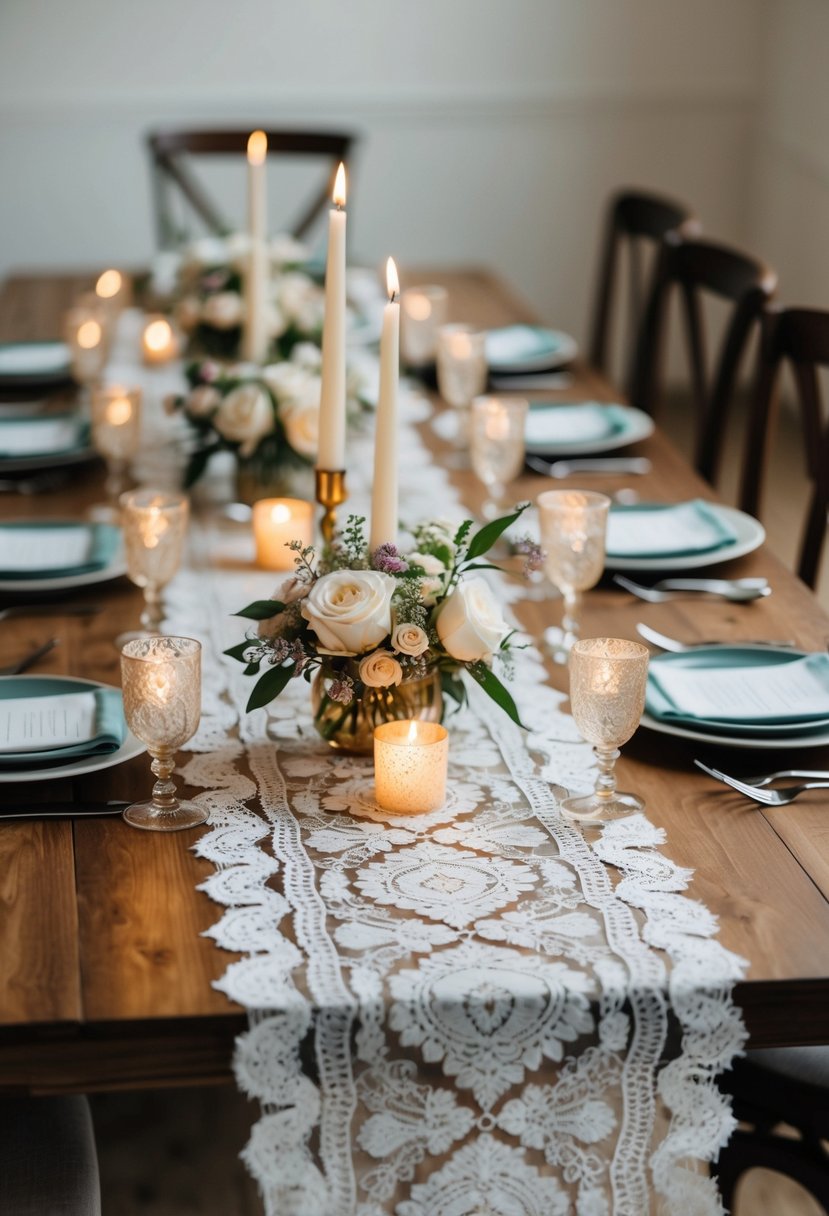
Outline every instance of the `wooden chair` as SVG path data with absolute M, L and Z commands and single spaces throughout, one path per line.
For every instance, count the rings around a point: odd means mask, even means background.
M 61 1095 L 50 1097 L 11 1096 L 0 1098 L 0 1126 L 4 1130 L 0 1142 L 0 1212 L 13 1216 L 102 1216 L 98 1162 L 91 1116 L 87 1098 L 79 1095 Z
M 780 370 L 786 360 L 791 367 L 797 392 L 807 471 L 813 487 L 800 550 L 798 576 L 812 588 L 816 584 L 826 530 L 829 505 L 829 428 L 824 426 L 818 368 L 829 368 L 829 311 L 799 308 L 766 310 L 751 428 L 741 490 L 740 507 L 754 515 L 760 514 L 762 487 L 778 403 Z
M 655 415 L 662 391 L 662 367 L 670 297 L 675 286 L 680 291 L 691 372 L 692 391 L 697 420 L 695 468 L 712 484 L 717 476 L 721 446 L 728 413 L 747 346 L 777 285 L 777 274 L 760 260 L 718 243 L 697 238 L 688 240 L 676 233 L 669 233 L 663 242 L 653 288 L 639 336 L 631 392 L 632 403 Z M 705 293 L 733 304 L 710 380 L 708 375 L 702 308 Z
M 744 1126 L 734 1133 L 713 1167 L 725 1209 L 732 1213 L 737 1185 L 744 1174 L 755 1168 L 767 1168 L 791 1177 L 812 1194 L 829 1214 L 829 1156 L 821 1142 L 829 1139 L 829 1048 L 819 1047 L 750 1051 L 747 1058 L 736 1060 L 733 1070 L 720 1078 L 720 1087 L 732 1096 L 735 1116 Z M 779 1134 L 776 1130 L 782 1123 L 795 1130 L 800 1138 Z
M 147 137 L 151 160 L 158 243 L 161 249 L 173 247 L 179 238 L 173 215 L 173 200 L 177 192 L 212 233 L 222 234 L 232 228 L 192 171 L 189 159 L 196 156 L 245 155 L 252 127 L 234 130 L 164 130 L 151 132 Z M 323 212 L 331 197 L 336 170 L 340 161 L 347 162 L 355 140 L 351 134 L 302 130 L 266 130 L 269 154 L 320 159 L 327 168 L 326 181 L 313 195 L 297 219 L 286 231 L 301 240 Z
M 679 231 L 688 236 L 699 233 L 700 225 L 690 208 L 684 204 L 644 190 L 626 189 L 613 195 L 608 206 L 589 346 L 590 364 L 608 373 L 611 325 L 620 274 L 623 249 L 627 249 L 628 270 L 629 308 L 626 320 L 627 351 L 634 352 L 645 305 L 650 293 L 650 278 L 645 269 L 646 246 L 651 246 L 654 257 L 659 244 L 670 231 Z M 632 367 L 627 367 L 625 386 L 629 390 Z

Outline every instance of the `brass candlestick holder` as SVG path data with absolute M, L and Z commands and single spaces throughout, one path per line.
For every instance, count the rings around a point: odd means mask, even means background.
M 317 468 L 315 472 L 316 490 L 316 501 L 323 507 L 324 511 L 320 526 L 324 542 L 329 545 L 332 541 L 336 522 L 336 508 L 347 500 L 347 494 L 345 482 L 346 475 L 344 470 L 329 470 Z

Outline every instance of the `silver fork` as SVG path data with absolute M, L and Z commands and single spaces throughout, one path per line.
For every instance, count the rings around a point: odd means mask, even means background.
M 767 774 L 751 776 L 747 776 L 741 779 L 746 783 L 758 788 L 768 785 L 777 780 L 784 779 L 820 780 L 824 779 L 829 780 L 829 770 L 812 770 L 786 769 Z
M 723 782 L 757 803 L 767 806 L 782 806 L 790 804 L 801 794 L 811 789 L 829 789 L 829 780 L 814 780 L 778 789 L 762 788 L 737 779 L 707 766 L 698 760 L 694 760 L 695 765 L 717 780 Z
M 679 596 L 702 594 L 713 595 L 734 602 L 746 602 L 772 594 L 766 578 L 720 579 L 664 579 L 650 587 L 638 583 L 617 572 L 613 577 L 614 582 L 639 598 L 648 602 L 663 603 Z
M 37 647 L 17 661 L 5 667 L 0 668 L 0 676 L 11 676 L 21 674 L 27 670 L 59 644 L 59 638 L 51 638 L 45 643 Z
M 774 648 L 795 648 L 795 642 L 788 640 L 748 640 L 744 639 L 734 640 L 704 640 L 687 643 L 663 634 L 642 622 L 638 622 L 635 627 L 640 636 L 653 645 L 666 651 L 678 653 L 692 651 L 699 648 L 727 648 L 732 649 L 765 647 Z

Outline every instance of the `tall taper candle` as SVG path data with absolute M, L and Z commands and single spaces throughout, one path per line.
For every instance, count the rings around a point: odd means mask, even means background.
M 245 311 L 242 346 L 244 358 L 256 363 L 263 363 L 267 356 L 268 343 L 267 324 L 268 255 L 266 230 L 267 222 L 265 163 L 267 152 L 267 135 L 262 131 L 254 131 L 249 138 L 247 149 L 248 171 L 249 231 L 251 245 L 245 282 Z
M 346 369 L 345 360 L 346 286 L 346 190 L 344 165 L 340 164 L 336 177 L 333 193 L 334 208 L 329 212 L 329 224 L 325 287 L 325 311 L 322 346 L 321 395 L 317 468 L 325 470 L 343 470 L 345 462 Z
M 400 308 L 399 303 L 399 281 L 395 264 L 391 256 L 387 262 L 387 286 L 389 301 L 384 310 L 380 349 L 380 381 L 375 436 L 374 473 L 370 538 L 370 547 L 372 551 L 384 543 L 397 544 L 398 510 L 398 410 Z

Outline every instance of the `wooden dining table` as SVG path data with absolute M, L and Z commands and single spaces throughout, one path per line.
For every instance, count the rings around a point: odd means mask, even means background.
M 189 848 L 201 829 L 173 834 L 134 831 L 119 818 L 41 817 L 0 820 L 0 1089 L 41 1093 L 196 1084 L 228 1080 L 234 1038 L 247 1024 L 246 1013 L 213 986 L 234 957 L 203 935 L 217 919 L 216 906 L 198 887 L 213 870 Z M 829 750 L 744 752 L 695 744 L 641 728 L 618 761 L 620 783 L 644 796 L 647 816 L 667 833 L 667 850 L 674 861 L 695 871 L 690 891 L 719 918 L 721 944 L 749 962 L 746 978 L 735 989 L 754 1047 L 829 1042 L 829 796 L 819 790 L 780 810 L 761 807 L 708 778 L 693 766 L 694 757 L 718 761 L 729 771 L 784 767 L 796 758 L 807 767 L 829 767 Z M 582 633 L 635 638 L 638 620 L 683 639 L 789 638 L 805 649 L 823 649 L 829 636 L 829 620 L 810 591 L 765 546 L 717 568 L 718 575 L 765 575 L 774 593 L 749 605 L 700 598 L 645 605 L 606 579 L 585 597 Z M 43 595 L 24 598 L 49 605 L 46 613 L 0 616 L 0 666 L 51 635 L 60 641 L 36 671 L 119 684 L 118 633 L 137 627 L 142 595 L 124 578 L 47 600 Z M 55 338 L 64 308 L 94 276 L 74 274 L 19 274 L 8 278 L 0 295 L 0 341 Z M 0 785 L 3 811 L 33 802 L 55 804 L 128 797 L 148 784 L 146 756 L 78 779 Z M 453 317 L 485 326 L 536 321 L 532 311 L 486 271 L 442 271 L 426 276 L 448 286 Z M 94 463 L 75 470 L 64 485 L 49 492 L 0 494 L 0 520 L 78 518 L 103 497 L 103 467 Z M 634 479 L 642 500 L 663 501 L 717 497 L 658 427 L 652 436 L 629 450 L 652 461 L 652 472 Z M 566 388 L 529 395 L 562 400 L 620 400 L 611 383 L 579 361 Z M 527 597 L 515 607 L 522 626 L 535 637 L 559 618 L 560 602 Z M 593 474 L 554 483 L 616 492 L 631 485 L 630 477 Z M 479 507 L 483 492 L 470 471 L 456 468 L 451 475 L 469 507 Z M 532 499 L 552 482 L 527 471 L 515 488 L 516 497 Z M 451 447 L 428 427 L 424 432 L 437 460 L 447 457 Z M 564 690 L 566 670 L 550 663 L 549 680 Z M 94 613 L 70 616 L 68 606 L 92 603 Z M 18 602 L 0 591 L 0 609 Z

